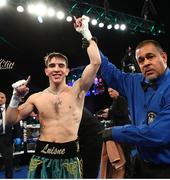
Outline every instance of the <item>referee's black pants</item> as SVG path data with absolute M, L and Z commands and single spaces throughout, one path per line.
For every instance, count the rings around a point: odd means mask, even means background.
M 157 178 L 161 179 L 166 178 L 170 178 L 170 164 L 162 164 L 158 165 L 145 161 L 141 160 L 139 156 L 138 156 L 134 159 L 133 178 L 148 178 L 146 179 L 151 178 Z

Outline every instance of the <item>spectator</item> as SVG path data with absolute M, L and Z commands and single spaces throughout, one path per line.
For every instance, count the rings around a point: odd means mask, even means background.
M 18 123 L 12 127 L 8 125 L 5 124 L 5 120 L 6 102 L 6 95 L 2 92 L 0 92 L 0 108 L 1 112 L 0 113 L 2 112 L 0 120 L 1 133 L 0 136 L 0 143 L 1 145 L 0 152 L 3 159 L 3 161 L 5 172 L 5 178 L 13 178 L 13 134 L 14 136 L 13 132 L 15 131 L 15 140 L 20 138 L 20 134 L 17 133 L 20 131 L 20 124 Z

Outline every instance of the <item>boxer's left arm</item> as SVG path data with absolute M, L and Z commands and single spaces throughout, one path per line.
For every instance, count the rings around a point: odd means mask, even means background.
M 90 31 L 88 27 L 88 22 L 87 17 L 83 15 L 82 17 L 77 19 L 75 17 L 75 23 L 74 25 L 76 30 L 82 34 L 84 38 L 86 38 L 89 42 L 89 46 L 87 49 L 87 51 L 90 61 L 89 65 L 87 65 L 83 72 L 83 73 L 79 82 L 80 84 L 80 89 L 85 91 L 86 92 L 88 91 L 93 83 L 96 76 L 96 75 L 101 63 L 101 60 L 98 47 L 95 41 L 93 39 L 92 41 L 92 36 Z

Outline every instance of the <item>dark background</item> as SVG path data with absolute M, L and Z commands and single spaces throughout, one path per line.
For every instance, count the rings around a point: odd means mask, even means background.
M 31 75 L 32 79 L 30 83 L 30 93 L 33 93 L 42 90 L 48 86 L 48 80 L 44 74 L 44 66 L 43 57 L 49 53 L 55 51 L 64 53 L 69 59 L 70 68 L 74 68 L 79 66 L 86 65 L 88 61 L 85 50 L 81 49 L 81 35 L 74 30 L 73 23 L 69 23 L 64 20 L 60 21 L 56 19 L 48 19 L 44 20 L 44 23 L 40 24 L 35 17 L 26 12 L 22 13 L 17 13 L 14 2 L 8 7 L 0 9 L 0 59 L 6 59 L 15 62 L 15 70 L 0 70 L 0 91 L 6 91 L 7 96 L 11 96 L 12 89 L 10 84 L 20 79 L 27 78 L 28 75 Z M 148 39 L 154 39 L 159 41 L 162 45 L 167 53 L 169 54 L 170 37 L 169 33 L 170 27 L 170 19 L 168 1 L 152 0 L 152 2 L 158 14 L 154 15 L 149 11 L 148 18 L 157 22 L 165 25 L 165 33 L 158 36 L 155 36 L 143 33 L 135 33 L 133 34 L 128 31 L 123 32 L 112 30 L 109 31 L 105 28 L 101 29 L 90 25 L 90 29 L 93 35 L 95 35 L 98 39 L 98 44 L 100 48 L 110 59 L 114 63 L 119 67 L 122 59 L 128 46 L 134 48 L 141 40 Z M 109 9 L 124 13 L 141 18 L 141 13 L 145 0 L 108 0 L 109 5 Z M 84 2 L 90 5 L 96 5 L 104 8 L 104 0 L 98 0 L 91 1 L 85 0 Z M 56 4 L 59 3 L 64 6 L 69 4 L 72 0 L 65 1 L 49 0 L 45 2 Z

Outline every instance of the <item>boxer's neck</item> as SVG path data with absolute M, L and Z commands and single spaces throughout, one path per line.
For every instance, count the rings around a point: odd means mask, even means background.
M 48 87 L 47 90 L 48 92 L 54 94 L 55 95 L 59 95 L 63 92 L 64 92 L 67 87 L 68 86 L 65 86 L 59 89 L 57 89 L 50 87 Z

